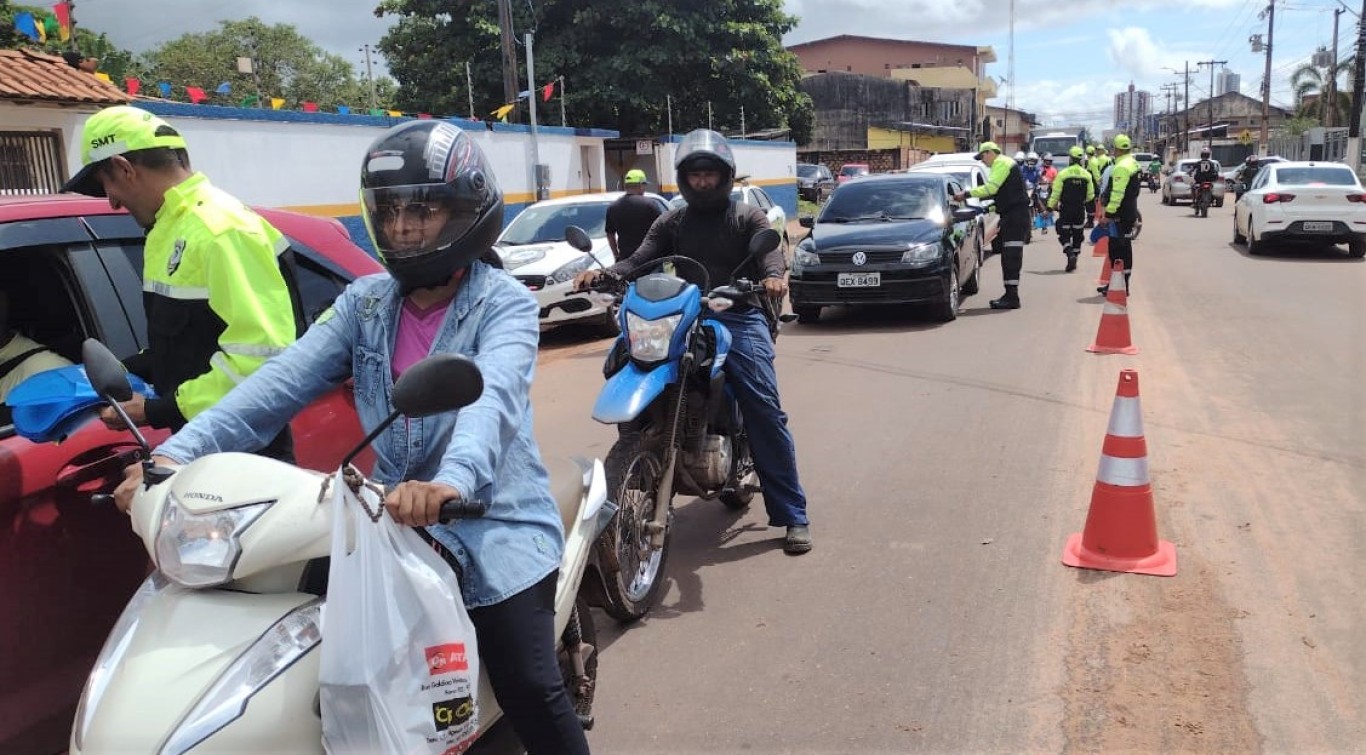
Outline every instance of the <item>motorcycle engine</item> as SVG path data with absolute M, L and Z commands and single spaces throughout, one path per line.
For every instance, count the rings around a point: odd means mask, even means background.
M 683 453 L 681 461 L 689 474 L 699 485 L 714 490 L 724 486 L 730 473 L 732 464 L 732 445 L 729 436 L 708 434 L 702 437 L 700 444 L 688 447 Z

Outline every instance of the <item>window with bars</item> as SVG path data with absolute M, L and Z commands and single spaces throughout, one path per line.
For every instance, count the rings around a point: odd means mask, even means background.
M 66 168 L 59 135 L 53 132 L 33 131 L 0 131 L 0 194 L 41 194 L 58 193 L 66 179 Z

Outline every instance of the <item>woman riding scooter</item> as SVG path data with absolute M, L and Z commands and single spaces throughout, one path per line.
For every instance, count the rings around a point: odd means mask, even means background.
M 524 286 L 503 271 L 491 246 L 502 227 L 503 197 L 490 165 L 475 140 L 450 123 L 428 120 L 405 123 L 380 136 L 367 151 L 361 175 L 364 220 L 388 274 L 367 276 L 352 283 L 296 343 L 270 361 L 156 450 L 161 464 L 186 463 L 210 453 L 260 447 L 312 399 L 352 377 L 360 421 L 368 432 L 388 415 L 394 379 L 432 351 L 471 354 L 484 375 L 483 396 L 465 409 L 389 426 L 372 446 L 378 459 L 372 479 L 393 487 L 383 503 L 398 523 L 423 528 L 439 552 L 463 577 L 460 587 L 476 632 L 481 660 L 500 706 L 530 753 L 588 753 L 584 730 L 567 694 L 557 660 L 554 607 L 557 571 L 564 546 L 563 525 L 533 433 L 529 394 L 539 340 L 538 308 Z M 440 504 L 453 499 L 492 501 L 485 517 L 438 526 Z M 142 467 L 130 465 L 115 496 L 125 511 L 141 481 Z

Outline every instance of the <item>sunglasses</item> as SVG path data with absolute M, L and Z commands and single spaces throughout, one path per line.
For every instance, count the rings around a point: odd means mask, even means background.
M 401 217 L 411 223 L 424 223 L 439 212 L 439 207 L 423 202 L 414 202 L 402 205 L 387 205 L 379 208 L 377 214 L 380 222 L 389 223 L 395 222 Z

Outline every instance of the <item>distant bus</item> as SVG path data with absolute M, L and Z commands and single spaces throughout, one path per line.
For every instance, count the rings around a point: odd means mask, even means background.
M 1073 146 L 1086 147 L 1090 140 L 1088 130 L 1084 127 L 1060 127 L 1030 130 L 1028 151 L 1036 153 L 1041 157 L 1047 153 L 1052 153 L 1055 167 L 1062 168 L 1070 163 L 1069 149 Z

